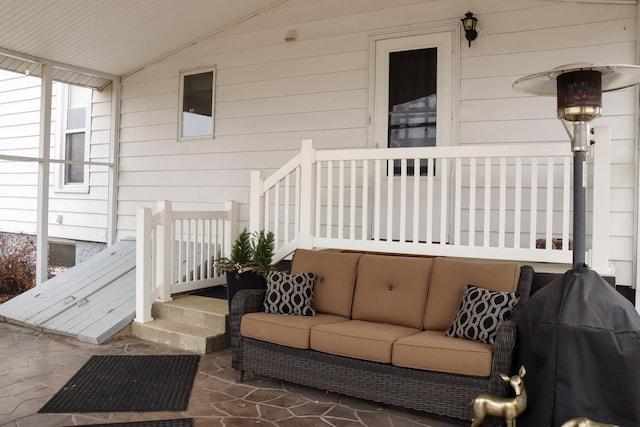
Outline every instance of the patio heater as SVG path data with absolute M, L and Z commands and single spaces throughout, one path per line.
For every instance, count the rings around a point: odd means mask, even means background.
M 585 263 L 586 205 L 586 156 L 589 150 L 589 122 L 599 116 L 602 111 L 602 92 L 617 90 L 640 83 L 640 67 L 629 65 L 610 65 L 573 64 L 559 67 L 552 70 L 529 75 L 517 80 L 512 86 L 518 91 L 536 95 L 557 96 L 557 113 L 563 124 L 572 138 L 572 148 L 574 155 L 574 194 L 573 255 L 573 269 L 581 269 Z M 573 122 L 573 135 L 571 136 L 567 122 Z
M 572 418 L 581 417 L 622 426 L 640 426 L 640 317 L 634 306 L 622 296 L 600 276 L 585 265 L 586 203 L 586 156 L 589 150 L 589 122 L 599 116 L 602 110 L 602 92 L 617 90 L 640 83 L 640 67 L 631 65 L 572 64 L 524 77 L 516 81 L 513 86 L 518 91 L 536 95 L 557 96 L 557 112 L 572 140 L 572 150 L 574 154 L 574 183 L 573 268 L 537 292 L 527 301 L 518 320 L 518 333 L 515 366 L 525 365 L 527 371 L 526 384 L 529 400 L 527 409 L 518 420 L 518 427 L 558 426 Z M 573 123 L 573 134 L 567 124 Z

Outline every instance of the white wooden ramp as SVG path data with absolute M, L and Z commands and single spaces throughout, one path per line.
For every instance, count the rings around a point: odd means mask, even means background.
M 48 331 L 75 337 L 83 341 L 100 344 L 131 323 L 135 315 L 135 240 L 125 238 L 80 264 L 61 273 L 42 284 L 0 305 L 0 320 L 39 328 Z

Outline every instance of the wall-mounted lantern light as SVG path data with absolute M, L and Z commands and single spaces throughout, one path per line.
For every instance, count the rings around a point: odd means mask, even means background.
M 465 14 L 465 17 L 461 19 L 462 24 L 465 32 L 465 36 L 468 41 L 470 47 L 472 41 L 476 39 L 478 34 L 476 28 L 477 23 L 478 19 L 473 16 L 474 15 L 470 11 Z

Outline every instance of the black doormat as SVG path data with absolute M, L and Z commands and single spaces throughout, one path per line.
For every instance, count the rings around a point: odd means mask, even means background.
M 76 426 L 74 427 L 193 427 L 194 423 L 192 417 L 187 419 L 160 420 L 154 421 L 128 422 L 111 424 L 96 424 Z
M 159 356 L 92 356 L 87 362 L 65 385 L 56 395 L 40 409 L 39 413 L 113 412 L 181 411 L 187 409 L 189 399 L 200 356 L 196 355 L 161 355 Z

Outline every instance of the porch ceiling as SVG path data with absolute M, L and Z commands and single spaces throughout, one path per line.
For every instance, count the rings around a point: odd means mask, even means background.
M 23 73 L 28 67 L 32 75 L 40 76 L 39 60 L 50 61 L 54 66 L 54 80 L 98 88 L 105 86 L 113 78 L 125 75 L 152 61 L 265 9 L 282 3 L 287 0 L 160 0 L 0 0 L 0 68 Z
M 40 76 L 40 62 L 47 61 L 54 65 L 53 74 L 54 80 L 101 89 L 113 79 L 126 75 L 139 69 L 145 65 L 248 18 L 289 1 L 286 0 L 177 0 L 0 0 L 0 68 L 21 73 L 28 69 L 31 75 Z M 638 0 L 553 0 L 557 1 L 588 2 L 619 4 L 635 4 Z

